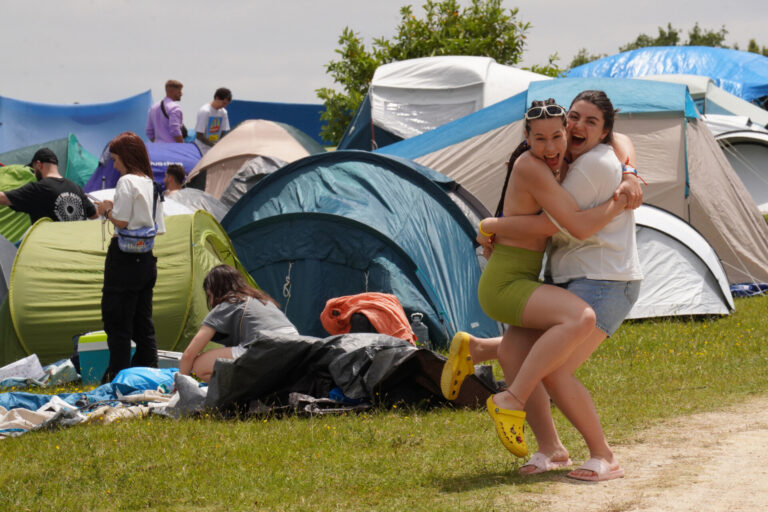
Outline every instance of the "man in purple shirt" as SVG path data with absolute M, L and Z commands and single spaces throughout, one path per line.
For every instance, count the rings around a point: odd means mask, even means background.
M 150 141 L 155 142 L 184 142 L 183 131 L 183 114 L 178 102 L 182 96 L 182 92 L 183 84 L 176 80 L 168 80 L 165 85 L 166 97 L 152 106 L 149 111 L 146 128 L 146 134 Z

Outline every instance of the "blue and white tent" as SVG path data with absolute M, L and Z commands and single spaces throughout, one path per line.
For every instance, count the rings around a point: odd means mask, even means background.
M 571 78 L 584 77 L 602 77 L 629 78 L 649 75 L 672 74 L 686 74 L 706 76 L 711 78 L 717 86 L 732 94 L 764 107 L 768 106 L 768 57 L 755 53 L 722 48 L 690 46 L 672 46 L 670 47 L 650 47 L 637 49 L 606 57 L 571 69 L 566 75 Z
M 620 111 L 616 121 L 616 130 L 630 136 L 636 148 L 639 171 L 648 184 L 644 191 L 646 203 L 662 208 L 683 219 L 699 231 L 713 247 L 721 259 L 731 283 L 768 281 L 768 227 L 746 189 L 723 154 L 706 125 L 700 118 L 685 85 L 642 80 L 594 78 L 590 79 L 563 79 L 531 83 L 527 91 L 419 136 L 382 148 L 378 152 L 407 158 L 447 175 L 465 187 L 490 210 L 495 210 L 510 154 L 523 138 L 523 113 L 532 100 L 553 98 L 566 107 L 581 90 L 603 89 Z
M 481 271 L 474 243 L 475 229 L 461 209 L 473 209 L 452 179 L 406 160 L 360 151 L 337 151 L 307 157 L 286 166 L 263 179 L 235 204 L 222 222 L 230 237 L 245 268 L 266 291 L 281 301 L 287 315 L 303 334 L 326 336 L 320 321 L 320 314 L 329 298 L 371 291 L 391 293 L 398 297 L 407 314 L 423 312 L 433 344 L 444 345 L 458 329 L 480 336 L 499 336 L 499 325 L 484 314 L 477 301 L 477 285 Z

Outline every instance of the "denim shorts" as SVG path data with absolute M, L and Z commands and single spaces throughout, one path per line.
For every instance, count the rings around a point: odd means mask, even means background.
M 557 285 L 566 289 L 576 295 L 584 301 L 596 312 L 596 326 L 610 337 L 616 331 L 630 311 L 638 298 L 640 289 L 641 281 L 620 281 L 598 280 L 581 278 Z

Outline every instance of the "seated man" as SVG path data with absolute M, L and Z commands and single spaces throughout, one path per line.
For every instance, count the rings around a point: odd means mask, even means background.
M 164 179 L 164 185 L 165 187 L 164 196 L 169 197 L 182 188 L 186 178 L 185 170 L 181 164 L 171 164 L 167 167 Z

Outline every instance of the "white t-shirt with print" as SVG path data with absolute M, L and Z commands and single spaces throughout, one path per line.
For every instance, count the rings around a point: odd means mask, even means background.
M 212 144 L 216 143 L 221 137 L 222 133 L 230 130 L 227 110 L 225 108 L 215 109 L 208 102 L 200 108 L 197 117 L 195 131 L 204 136 L 204 138 Z

